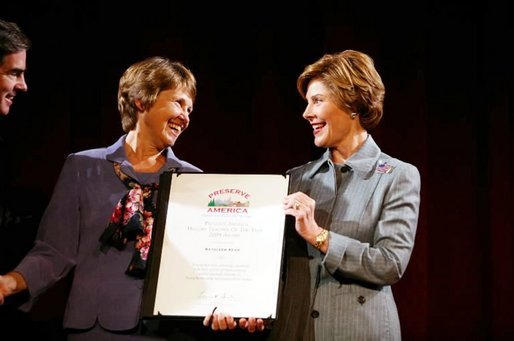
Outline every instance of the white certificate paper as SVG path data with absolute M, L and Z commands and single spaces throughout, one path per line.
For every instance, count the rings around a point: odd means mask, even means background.
M 153 285 L 150 291 L 151 305 L 146 304 L 146 311 L 155 316 L 204 317 L 216 307 L 217 311 L 228 313 L 235 317 L 249 317 L 276 318 L 284 237 L 285 218 L 283 200 L 288 191 L 289 179 L 287 175 L 265 174 L 238 174 L 172 173 L 164 224 L 159 224 L 157 228 L 163 228 L 156 242 L 160 250 L 152 252 L 152 265 L 159 264 L 158 269 L 153 271 Z

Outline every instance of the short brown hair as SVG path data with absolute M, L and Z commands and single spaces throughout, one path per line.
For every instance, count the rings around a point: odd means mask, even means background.
M 338 106 L 345 109 L 359 114 L 362 127 L 367 130 L 372 129 L 377 126 L 381 119 L 383 114 L 383 106 L 385 95 L 385 89 L 380 76 L 375 67 L 372 58 L 362 52 L 351 50 L 346 50 L 339 53 L 325 55 L 313 64 L 307 66 L 297 80 L 297 88 L 301 96 L 305 99 L 308 85 L 311 80 L 316 79 L 320 80 L 328 87 Z
M 25 50 L 29 49 L 31 45 L 31 42 L 28 37 L 24 34 L 16 23 L 12 22 L 5 21 L 0 19 L 0 64 L 2 64 L 5 56 Z
M 196 80 L 191 71 L 179 62 L 173 62 L 167 58 L 157 56 L 145 59 L 130 66 L 124 73 L 120 79 L 118 93 L 118 109 L 121 116 L 122 128 L 126 133 L 132 130 L 136 127 L 138 109 L 135 103 L 136 100 L 140 100 L 144 108 L 148 108 L 152 106 L 160 92 L 171 89 L 183 88 L 191 97 L 194 103 L 196 96 Z

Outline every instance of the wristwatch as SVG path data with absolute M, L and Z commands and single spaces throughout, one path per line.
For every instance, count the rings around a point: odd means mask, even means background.
M 329 231 L 323 228 L 322 227 L 322 231 L 316 236 L 315 244 L 314 242 L 314 247 L 319 250 L 326 241 L 328 239 Z

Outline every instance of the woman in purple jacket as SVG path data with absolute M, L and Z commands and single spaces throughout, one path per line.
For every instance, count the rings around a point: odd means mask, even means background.
M 28 291 L 31 301 L 67 275 L 73 270 L 73 280 L 62 325 L 69 331 L 69 340 L 111 340 L 124 339 L 137 340 L 156 339 L 141 335 L 140 312 L 144 274 L 155 210 L 154 206 L 160 174 L 173 168 L 178 171 L 200 172 L 200 169 L 176 157 L 171 148 L 188 125 L 196 94 L 196 80 L 192 73 L 181 64 L 161 57 L 152 57 L 134 64 L 125 71 L 119 82 L 118 105 L 125 134 L 109 147 L 89 150 L 71 154 L 67 157 L 50 202 L 41 221 L 35 245 L 14 270 L 0 277 L 0 305 L 8 295 Z M 29 309 L 31 302 L 27 302 L 24 308 Z

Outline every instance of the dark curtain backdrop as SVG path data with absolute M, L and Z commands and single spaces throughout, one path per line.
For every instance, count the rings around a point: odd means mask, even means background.
M 197 76 L 199 92 L 191 124 L 174 149 L 179 156 L 210 172 L 238 172 L 279 173 L 317 157 L 322 152 L 314 147 L 311 129 L 301 116 L 305 105 L 296 91 L 296 78 L 306 66 L 324 54 L 353 48 L 371 54 L 386 86 L 385 114 L 381 126 L 371 133 L 385 152 L 417 166 L 422 175 L 422 203 L 415 249 L 405 276 L 393 288 L 398 305 L 404 340 L 502 340 L 514 338 L 514 225 L 511 218 L 513 208 L 513 57 L 512 52 L 513 30 L 507 1 L 418 1 L 416 5 L 346 1 L 304 1 L 286 6 L 275 0 L 246 3 L 147 1 L 133 5 L 128 2 L 70 1 L 53 0 L 1 5 L 0 17 L 18 22 L 34 42 L 28 56 L 28 93 L 18 97 L 10 115 L 0 120 L 0 132 L 10 147 L 10 158 L 1 162 L 12 174 L 12 184 L 39 197 L 49 197 L 67 153 L 112 144 L 122 132 L 116 104 L 117 83 L 126 66 L 149 55 L 165 55 L 186 63 Z M 31 315 L 32 322 L 44 327 L 46 321 L 58 321 L 63 311 L 65 283 L 46 295 Z M 2 239 L 16 245 L 17 240 L 2 234 Z M 28 247 L 20 241 L 18 250 Z

